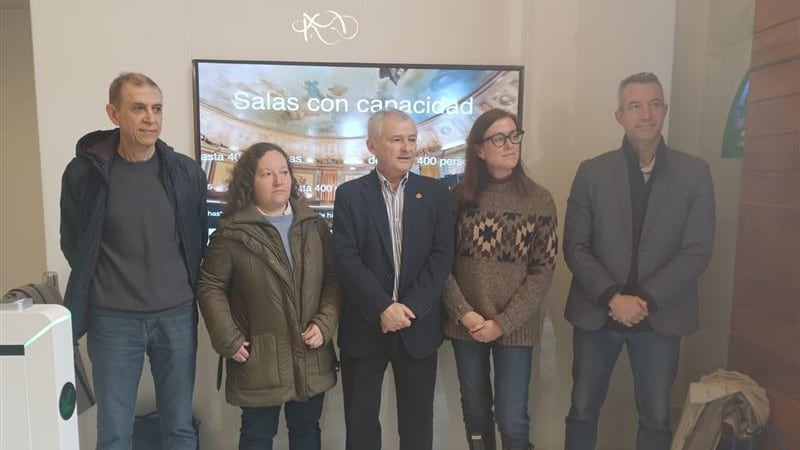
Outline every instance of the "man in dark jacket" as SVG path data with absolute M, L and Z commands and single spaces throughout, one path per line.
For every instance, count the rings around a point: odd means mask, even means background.
M 130 449 L 136 397 L 145 354 L 149 356 L 165 449 L 196 449 L 197 437 L 192 424 L 192 405 L 197 337 L 194 287 L 207 238 L 206 176 L 193 160 L 176 152 L 159 138 L 162 120 L 162 96 L 160 88 L 146 75 L 124 72 L 111 83 L 106 112 L 118 129 L 89 133 L 78 141 L 76 155 L 66 168 L 62 180 L 61 205 L 61 248 L 71 267 L 64 303 L 72 312 L 74 340 L 86 333 L 98 405 L 97 449 Z
M 338 340 L 341 350 L 342 378 L 348 450 L 378 450 L 381 446 L 379 415 L 382 380 L 387 364 L 392 363 L 397 391 L 398 425 L 401 450 L 431 450 L 433 435 L 433 400 L 437 361 L 437 350 L 442 341 L 440 296 L 453 262 L 453 223 L 447 188 L 437 180 L 416 175 L 409 171 L 416 157 L 417 128 L 412 119 L 399 110 L 377 112 L 369 121 L 367 147 L 377 159 L 377 168 L 369 174 L 341 185 L 336 193 L 333 232 L 333 243 L 337 274 L 344 294 Z
M 598 419 L 616 361 L 623 347 L 627 347 L 633 376 L 638 415 L 637 450 L 668 450 L 670 446 L 670 391 L 678 366 L 681 336 L 696 330 L 698 325 L 698 278 L 709 263 L 714 239 L 714 203 L 713 184 L 708 164 L 699 158 L 671 148 L 665 144 L 661 132 L 667 109 L 661 84 L 654 74 L 645 72 L 629 76 L 620 83 L 618 91 L 619 103 L 614 116 L 625 131 L 621 147 L 581 163 L 573 182 L 567 205 L 564 233 L 564 256 L 573 276 L 564 314 L 574 327 L 572 404 L 566 422 L 565 450 L 593 450 L 596 444 Z

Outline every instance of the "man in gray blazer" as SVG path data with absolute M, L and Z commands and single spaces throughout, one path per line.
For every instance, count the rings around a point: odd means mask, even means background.
M 698 158 L 668 147 L 660 134 L 667 111 L 660 82 L 653 73 L 639 73 L 623 79 L 618 90 L 619 104 L 614 116 L 625 132 L 621 147 L 581 163 L 574 179 L 567 205 L 564 236 L 564 256 L 573 275 L 564 316 L 574 325 L 572 406 L 566 419 L 566 450 L 589 450 L 595 448 L 599 413 L 606 395 L 612 371 L 623 346 L 627 346 L 633 374 L 639 426 L 636 441 L 636 450 L 669 450 L 671 437 L 669 423 L 670 390 L 677 370 L 681 336 L 698 329 L 698 302 L 697 279 L 710 261 L 714 236 L 714 203 L 713 184 L 707 163 Z

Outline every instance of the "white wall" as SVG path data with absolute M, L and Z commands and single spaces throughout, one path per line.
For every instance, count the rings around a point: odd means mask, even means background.
M 42 189 L 36 120 L 36 106 L 34 92 L 34 75 L 30 17 L 27 0 L 0 0 L 0 244 L 0 296 L 12 288 L 40 280 L 41 273 L 45 270 L 45 238 L 42 206 Z
M 740 83 L 750 66 L 753 29 L 754 0 L 679 0 L 673 87 L 671 110 L 672 121 L 671 142 L 680 148 L 689 149 L 709 162 L 715 187 L 716 207 L 716 231 L 713 256 L 710 264 L 700 281 L 700 330 L 683 341 L 682 368 L 672 397 L 685 396 L 689 383 L 714 370 L 726 367 L 733 291 L 734 269 L 738 224 L 742 163 L 742 158 L 721 158 L 722 139 L 728 113 Z
M 526 142 L 525 153 L 528 161 L 535 161 L 529 172 L 553 193 L 561 222 L 559 236 L 563 236 L 563 215 L 571 182 L 580 161 L 620 145 L 623 132 L 612 117 L 616 105 L 616 89 L 620 80 L 629 74 L 645 70 L 655 72 L 663 83 L 667 99 L 671 93 L 676 2 L 576 1 L 543 0 L 534 2 L 527 23 L 525 64 L 530 73 L 526 87 L 525 128 L 531 131 L 531 141 Z M 548 448 L 563 448 L 564 418 L 568 412 L 571 383 L 572 328 L 562 317 L 571 273 L 560 260 L 550 297 L 550 311 L 555 333 L 554 370 L 550 377 L 542 376 L 536 386 L 537 405 L 534 426 L 543 439 L 534 441 Z M 633 448 L 636 425 L 632 380 L 627 357 L 624 353 L 615 370 L 599 425 L 598 448 L 613 449 Z M 542 348 L 542 355 L 549 349 Z
M 402 2 L 344 0 L 281 2 L 246 0 L 227 2 L 204 0 L 118 2 L 31 0 L 31 6 L 44 202 L 47 263 L 66 277 L 68 269 L 58 248 L 58 202 L 60 174 L 72 155 L 75 140 L 87 131 L 110 126 L 103 109 L 108 82 L 122 70 L 144 71 L 160 84 L 165 95 L 164 139 L 184 153 L 193 155 L 193 130 L 191 58 L 323 61 L 498 64 L 522 64 L 526 65 L 524 126 L 528 133 L 523 152 L 531 175 L 552 191 L 562 219 L 566 197 L 578 161 L 617 146 L 623 133 L 613 119 L 617 82 L 626 75 L 643 70 L 657 72 L 670 95 L 677 0 L 495 0 L 409 0 Z M 559 448 L 563 442 L 563 419 L 568 409 L 571 355 L 571 328 L 561 319 L 569 274 L 561 260 L 550 299 L 553 339 L 542 345 L 541 354 L 548 359 L 536 377 L 533 406 L 536 448 Z M 204 447 L 226 448 L 226 438 L 238 428 L 238 418 L 212 388 L 216 361 L 203 334 L 200 352 L 195 408 L 204 423 Z M 602 423 L 601 441 L 607 449 L 631 447 L 635 425 L 630 374 L 626 361 L 616 370 Z M 361 22 L 359 37 L 332 47 L 305 41 L 289 27 L 305 11 L 314 12 L 330 9 L 355 16 Z M 92 415 L 82 415 L 82 440 L 86 449 L 93 443 Z M 153 407 L 148 381 L 144 381 L 140 411 Z M 460 432 L 446 438 L 460 446 L 463 438 Z M 454 430 L 460 430 L 460 415 L 454 411 Z M 339 414 L 340 405 L 330 405 L 327 414 Z M 456 379 L 448 379 L 442 389 L 451 389 Z

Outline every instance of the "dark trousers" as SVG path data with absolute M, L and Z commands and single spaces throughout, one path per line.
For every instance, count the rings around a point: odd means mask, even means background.
M 669 419 L 670 392 L 677 370 L 681 338 L 677 336 L 665 336 L 652 331 L 640 332 L 622 332 L 606 329 L 587 331 L 575 327 L 573 337 L 573 378 L 572 403 L 566 422 L 565 450 L 593 450 L 596 444 L 598 419 L 601 407 L 605 399 L 613 369 L 623 346 L 627 346 L 634 382 L 634 388 L 638 415 L 637 450 L 669 450 L 671 439 Z
M 318 394 L 305 402 L 289 401 L 284 404 L 286 422 L 289 433 L 289 450 L 319 450 L 321 446 L 321 431 L 319 425 L 323 404 L 324 394 Z M 274 436 L 277 434 L 281 405 L 265 407 L 242 407 L 239 450 L 272 450 Z
M 379 418 L 383 377 L 388 364 L 391 363 L 394 376 L 397 402 L 398 427 L 400 439 L 399 450 L 431 450 L 433 439 L 433 404 L 437 364 L 437 352 L 423 359 L 415 359 L 405 350 L 399 335 L 394 334 L 386 337 L 387 344 L 384 351 L 364 357 L 352 357 L 342 354 L 341 359 L 341 368 L 346 427 L 346 450 L 379 450 L 381 446 L 381 429 Z

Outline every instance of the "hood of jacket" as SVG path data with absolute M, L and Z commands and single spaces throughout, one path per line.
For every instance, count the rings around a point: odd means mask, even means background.
M 264 222 L 264 216 L 252 202 L 238 211 L 231 217 L 224 217 L 220 219 L 218 228 L 230 230 L 238 229 L 245 225 L 254 224 L 259 224 Z M 298 223 L 310 219 L 322 220 L 320 216 L 304 203 L 292 197 L 289 201 L 292 208 L 293 222 Z
M 110 163 L 113 159 L 120 140 L 120 128 L 94 131 L 86 134 L 77 141 L 76 146 L 76 156 L 90 157 L 101 160 L 106 163 Z M 159 156 L 164 157 L 168 153 L 174 153 L 174 149 L 160 139 L 157 139 L 155 146 Z

